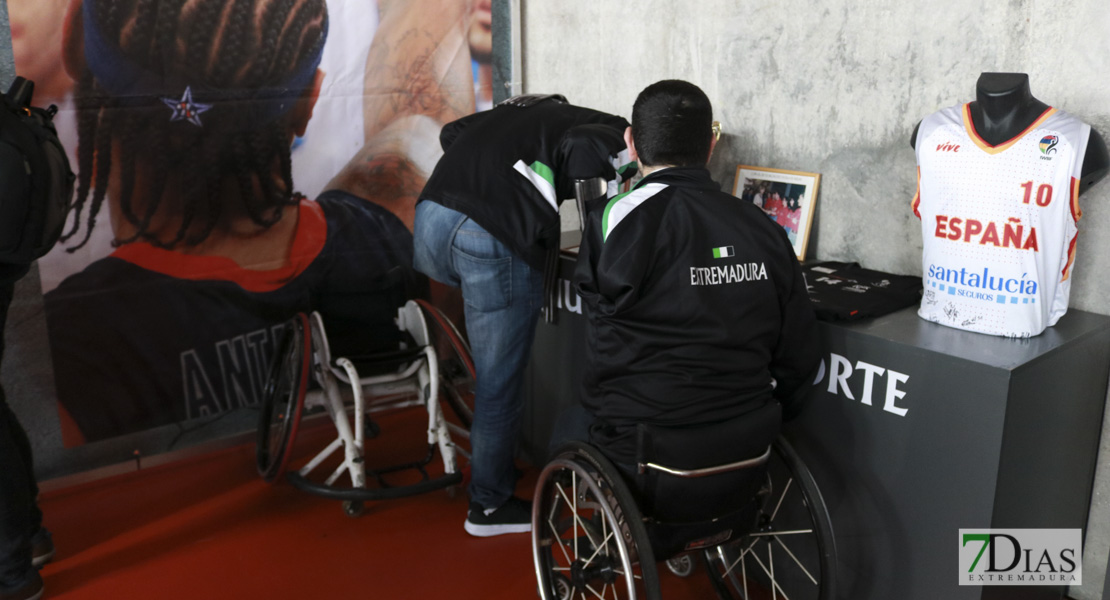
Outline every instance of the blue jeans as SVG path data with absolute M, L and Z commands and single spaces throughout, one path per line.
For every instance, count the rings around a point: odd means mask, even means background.
M 499 508 L 513 493 L 518 475 L 514 465 L 523 409 L 522 383 L 543 301 L 543 275 L 509 251 L 507 247 L 463 214 L 430 201 L 421 201 L 416 208 L 414 231 L 414 267 L 440 283 L 462 288 L 467 333 L 476 369 L 475 412 L 471 430 L 471 480 L 468 490 L 471 500 L 488 509 Z

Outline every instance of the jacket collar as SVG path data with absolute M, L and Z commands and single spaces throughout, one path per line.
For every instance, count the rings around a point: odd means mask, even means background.
M 680 185 L 684 187 L 699 187 L 719 191 L 721 186 L 712 179 L 707 168 L 703 167 L 668 167 L 653 172 L 642 178 L 636 187 L 640 187 L 649 183 L 659 183 L 669 185 Z

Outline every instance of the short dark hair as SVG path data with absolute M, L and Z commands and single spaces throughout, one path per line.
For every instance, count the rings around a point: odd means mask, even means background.
M 712 134 L 712 106 L 706 94 L 694 84 L 680 80 L 663 80 L 648 86 L 638 96 L 633 106 L 631 127 L 636 150 L 641 163 L 646 166 L 666 165 L 675 166 L 704 166 L 709 158 Z

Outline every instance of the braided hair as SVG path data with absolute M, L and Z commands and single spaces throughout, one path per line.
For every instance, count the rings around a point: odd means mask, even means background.
M 142 240 L 165 249 L 202 243 L 223 219 L 245 217 L 266 229 L 281 219 L 284 208 L 302 199 L 293 190 L 289 142 L 294 130 L 291 107 L 305 100 L 306 88 L 281 90 L 283 83 L 319 55 L 326 35 L 327 19 L 325 0 L 85 0 L 86 55 L 89 51 L 90 26 L 116 61 L 158 83 L 160 94 L 147 89 L 134 93 L 121 92 L 113 73 L 85 66 L 78 80 L 74 98 L 78 114 L 78 178 L 73 224 L 62 240 L 76 236 L 85 218 L 85 236 L 70 252 L 87 244 L 105 198 L 114 160 L 118 163 L 118 203 L 122 217 L 130 223 L 135 234 L 112 242 L 116 245 Z M 187 119 L 172 105 L 183 95 L 190 105 Z M 177 230 L 172 235 L 158 232 L 169 214 Z M 196 105 L 189 94 L 199 90 Z

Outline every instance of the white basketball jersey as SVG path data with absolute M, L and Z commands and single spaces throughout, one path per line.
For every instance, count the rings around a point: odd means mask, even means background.
M 1016 337 L 1034 336 L 1055 323 L 1067 311 L 1079 218 L 1078 185 L 1090 127 L 1063 111 L 1049 108 L 1030 126 L 1011 140 L 992 147 L 975 132 L 968 104 L 944 109 L 925 118 L 920 125 L 915 146 L 918 169 L 918 188 L 912 206 L 922 225 L 924 294 L 918 314 L 923 318 L 944 325 L 988 334 Z

